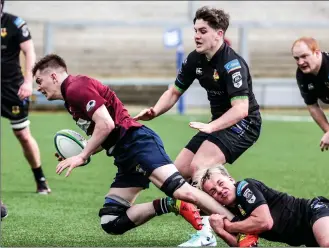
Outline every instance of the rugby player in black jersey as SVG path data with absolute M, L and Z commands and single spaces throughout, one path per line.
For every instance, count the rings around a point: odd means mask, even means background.
M 321 151 L 328 150 L 329 146 L 329 123 L 323 111 L 318 102 L 319 99 L 324 103 L 329 104 L 329 53 L 323 52 L 320 49 L 318 42 L 313 37 L 301 37 L 293 43 L 292 50 L 292 54 L 296 62 L 298 67 L 296 72 L 296 76 L 298 87 L 310 114 L 314 120 L 324 132 L 324 134 L 320 141 L 320 147 Z
M 258 104 L 252 90 L 252 80 L 248 66 L 245 60 L 224 42 L 225 33 L 229 25 L 229 16 L 223 10 L 205 7 L 197 10 L 194 20 L 195 39 L 196 49 L 189 54 L 183 63 L 173 86 L 168 89 L 160 98 L 154 107 L 142 110 L 134 119 L 147 121 L 159 116 L 171 109 L 182 95 L 196 79 L 206 91 L 208 96 L 212 117 L 210 123 L 190 122 L 189 126 L 199 131 L 179 154 L 174 163 L 185 178 L 195 182 L 195 173 L 201 169 L 208 168 L 217 163 L 223 164 L 227 163 L 231 164 L 256 142 L 260 134 L 261 126 L 261 118 Z M 216 245 L 216 240 L 210 231 L 210 227 L 208 222 L 204 216 L 204 229 L 197 233 L 197 237 L 192 237 L 191 242 L 186 242 L 180 246 L 195 246 Z
M 248 178 L 237 182 L 231 177 L 226 169 L 221 165 L 199 171 L 199 175 L 198 187 L 203 190 L 239 217 L 240 221 L 231 222 L 222 215 L 215 214 L 210 216 L 210 223 L 214 231 L 231 246 L 237 246 L 237 233 L 251 233 L 270 241 L 286 243 L 291 246 L 301 246 L 299 245 L 329 247 L 329 200 L 321 196 L 310 199 L 297 198 L 286 193 L 275 190 L 267 186 L 263 183 L 257 180 Z
M 32 85 L 33 79 L 31 70 L 35 61 L 36 56 L 32 39 L 31 34 L 26 22 L 21 18 L 11 14 L 3 12 L 4 0 L 1 3 L 1 116 L 9 120 L 14 133 L 22 148 L 24 155 L 32 170 L 36 183 L 36 192 L 40 194 L 49 194 L 51 191 L 47 184 L 41 165 L 40 153 L 38 145 L 36 141 L 31 134 L 29 126 L 30 122 L 28 118 L 29 106 L 29 98 L 32 93 Z M 22 72 L 19 57 L 21 50 L 25 58 L 25 72 L 23 76 Z

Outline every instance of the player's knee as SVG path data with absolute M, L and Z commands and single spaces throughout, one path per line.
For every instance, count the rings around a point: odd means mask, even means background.
M 136 226 L 129 218 L 126 213 L 126 212 L 131 206 L 129 203 L 120 197 L 113 195 L 106 197 L 106 202 L 99 212 L 99 216 L 101 219 L 101 226 L 104 231 L 109 234 L 116 235 L 120 235 L 130 230 Z
M 163 184 L 160 189 L 168 196 L 173 197 L 176 193 L 186 182 L 185 180 L 179 172 L 174 172 L 170 177 L 169 176 Z

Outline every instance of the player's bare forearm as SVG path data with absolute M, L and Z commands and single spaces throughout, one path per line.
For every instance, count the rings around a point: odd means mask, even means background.
M 232 101 L 232 107 L 225 113 L 222 116 L 215 120 L 210 123 L 211 126 L 213 131 L 218 131 L 232 126 L 240 121 L 248 115 L 248 110 L 249 104 L 248 99 L 245 99 L 241 100 L 235 100 L 234 103 Z
M 251 216 L 246 219 L 242 221 L 232 222 L 231 223 L 228 219 L 224 220 L 225 226 L 225 230 L 230 233 L 237 233 L 254 234 L 258 234 L 267 231 L 271 229 L 273 224 L 270 223 L 263 219 L 258 217 Z
M 94 151 L 93 155 L 94 155 L 102 151 L 103 150 L 105 149 L 101 146 L 100 146 Z
M 33 41 L 31 40 L 27 40 L 29 41 L 22 42 L 20 46 L 22 50 L 25 57 L 25 65 L 24 82 L 32 85 L 33 80 L 32 69 L 34 65 L 36 60 L 36 56 Z
M 309 105 L 307 106 L 310 113 L 315 122 L 316 122 L 323 131 L 324 132 L 328 132 L 329 130 L 329 124 L 327 119 L 321 107 L 316 103 L 317 104 Z
M 101 145 L 106 139 L 111 132 L 115 127 L 115 124 L 107 109 L 104 104 L 95 111 L 92 117 L 92 119 L 95 123 L 95 125 L 93 133 L 86 146 L 80 154 L 81 157 L 85 160 L 87 160 Z
M 154 110 L 156 114 L 156 116 L 159 116 L 171 109 L 175 104 L 178 100 L 181 95 L 181 93 L 173 86 L 171 86 L 168 90 L 164 92 L 157 102 L 154 107 Z
M 86 146 L 83 150 L 80 155 L 84 160 L 87 160 L 91 155 L 96 154 L 101 146 L 101 145 L 106 139 L 110 133 L 114 128 L 114 126 L 107 125 L 103 123 L 96 123 L 94 130 L 94 131 Z

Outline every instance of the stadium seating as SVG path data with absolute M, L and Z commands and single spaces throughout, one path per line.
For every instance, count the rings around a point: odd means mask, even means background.
M 123 27 L 95 26 L 89 27 L 79 26 L 74 28 L 58 27 L 54 29 L 53 36 L 54 51 L 63 55 L 70 65 L 71 71 L 75 73 L 82 72 L 103 77 L 167 77 L 171 78 L 175 76 L 175 51 L 171 49 L 164 49 L 162 42 L 163 27 L 134 27 L 130 26 Z M 186 22 L 191 19 L 188 15 L 188 2 L 171 2 L 167 1 L 153 2 L 118 2 L 106 1 L 93 3 L 89 2 L 82 2 L 66 1 L 63 9 L 63 2 L 39 2 L 35 4 L 11 1 L 7 5 L 7 10 L 11 12 L 26 18 L 30 25 L 36 45 L 38 56 L 44 52 L 44 21 L 65 21 L 69 23 L 84 21 L 97 21 L 103 24 L 107 21 L 123 21 L 127 22 L 144 21 L 151 23 L 160 22 Z M 295 64 L 290 54 L 290 48 L 293 41 L 300 36 L 309 35 L 316 37 L 324 50 L 329 50 L 327 29 L 294 27 L 288 27 L 250 28 L 249 35 L 250 66 L 254 77 L 293 77 L 295 73 Z M 230 13 L 232 23 L 253 21 L 265 23 L 272 22 L 304 22 L 308 21 L 329 22 L 329 2 L 302 2 L 232 1 L 194 1 L 191 6 L 195 9 L 202 5 L 208 5 L 222 8 Z M 186 53 L 193 50 L 193 29 L 192 24 L 185 26 L 183 30 L 184 45 Z M 232 25 L 226 35 L 232 42 L 232 47 L 238 50 L 238 29 Z M 79 7 L 79 11 L 73 10 Z

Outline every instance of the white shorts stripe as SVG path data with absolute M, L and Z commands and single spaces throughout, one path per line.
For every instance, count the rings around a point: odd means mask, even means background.
M 15 123 L 11 123 L 12 130 L 13 129 L 23 129 L 29 126 L 30 125 L 30 121 L 28 120 L 23 121 L 25 122 L 14 124 Z

